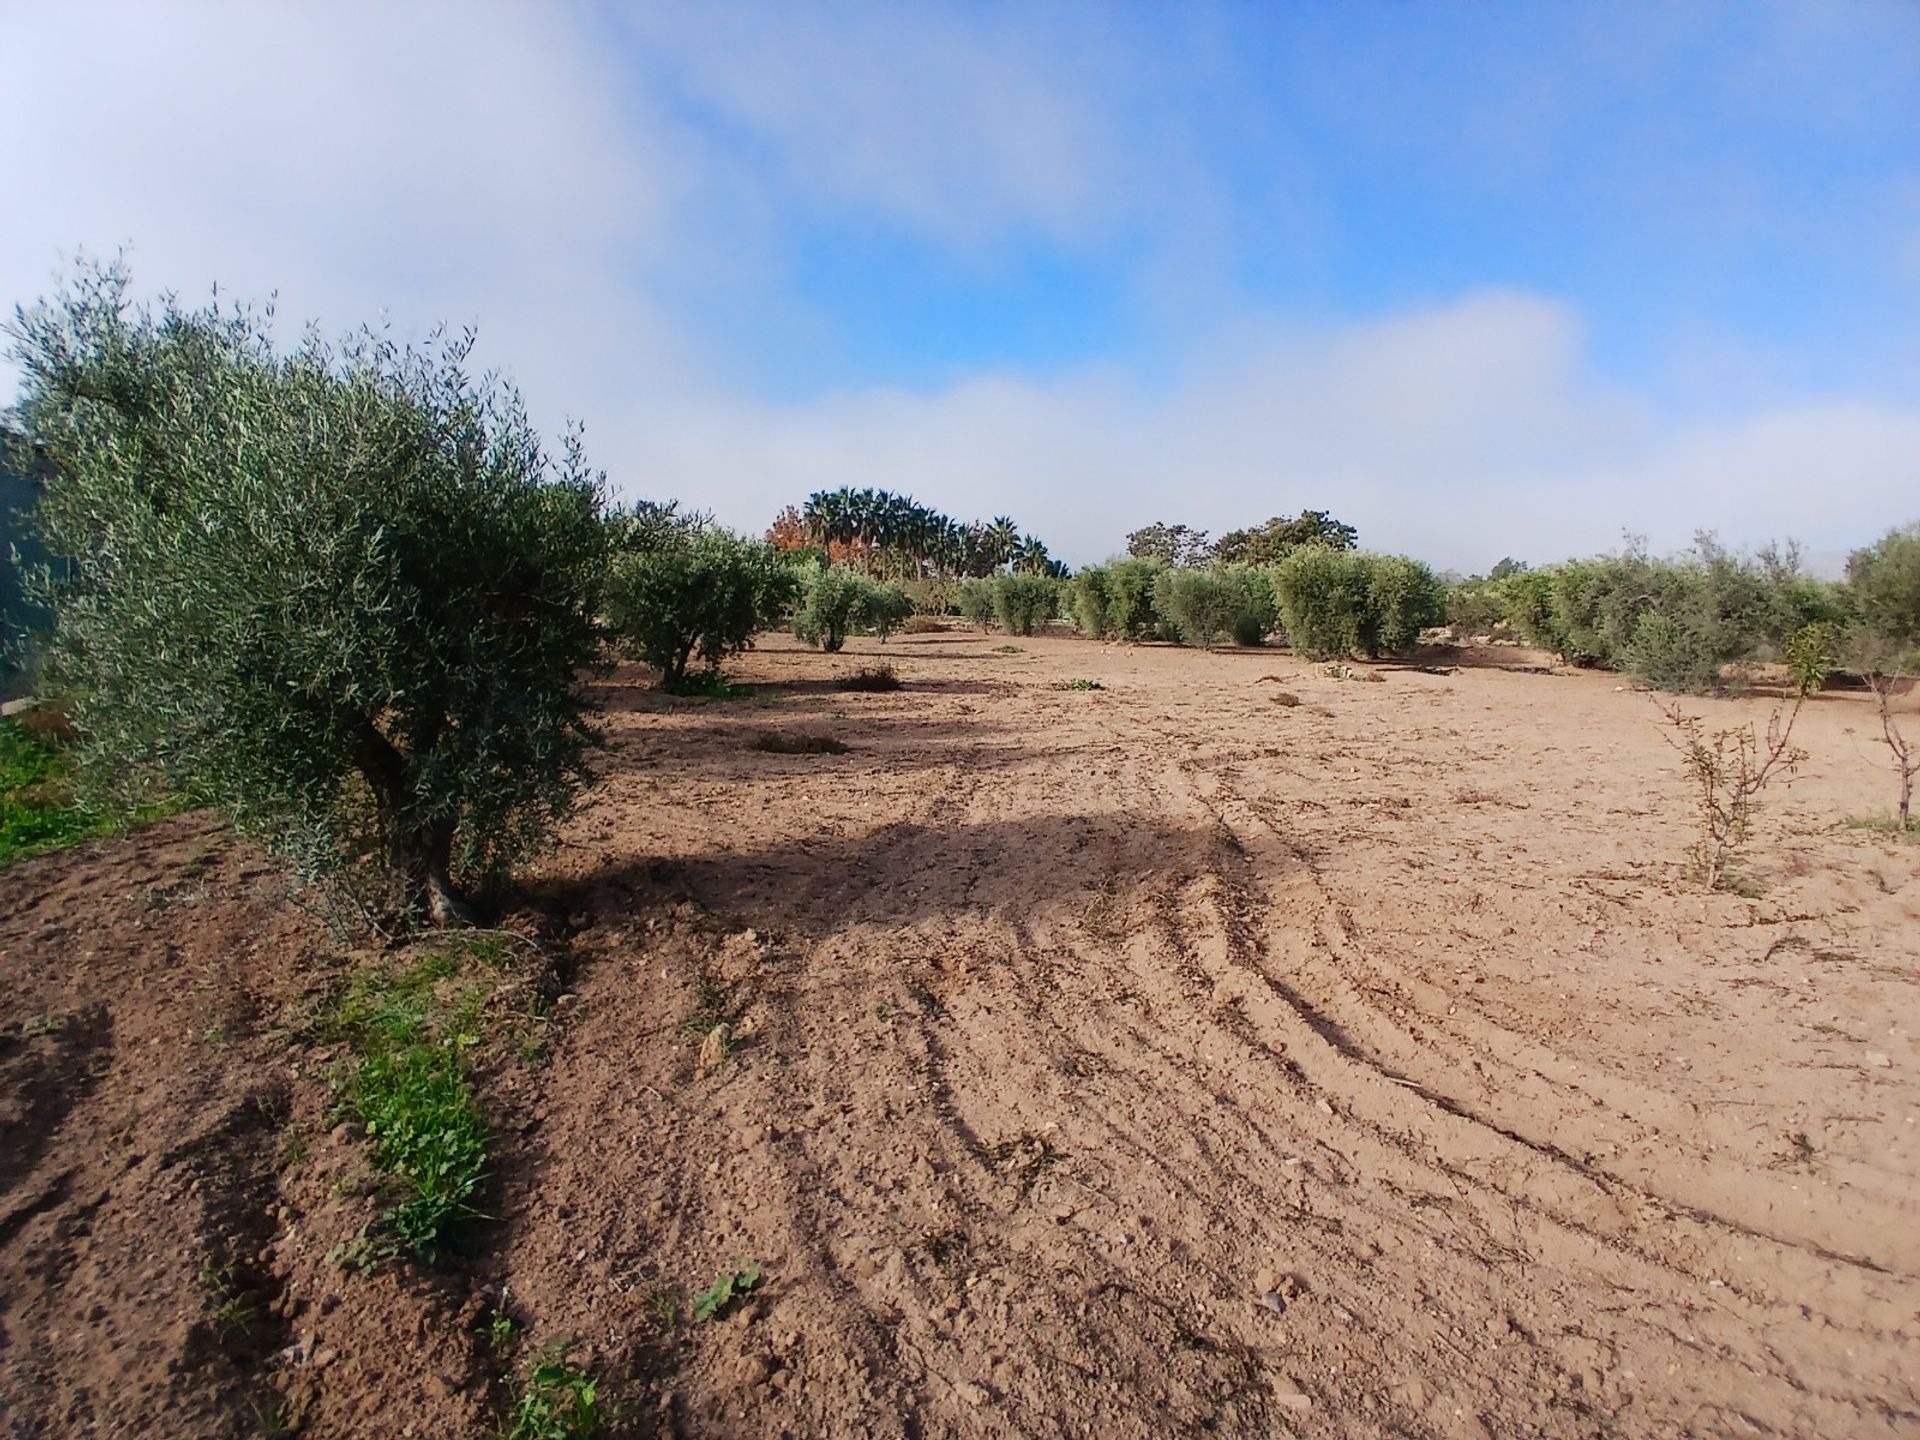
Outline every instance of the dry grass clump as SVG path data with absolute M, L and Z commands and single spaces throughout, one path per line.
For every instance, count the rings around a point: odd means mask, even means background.
M 749 742 L 751 748 L 768 753 L 797 755 L 844 754 L 851 748 L 834 736 L 821 734 L 791 734 L 775 731 L 762 731 Z
M 1300 698 L 1291 692 L 1285 691 L 1277 691 L 1270 697 L 1272 702 L 1281 706 L 1291 708 L 1301 704 Z
M 836 688 L 844 691 L 867 692 L 890 692 L 902 689 L 903 684 L 890 664 L 883 663 L 875 666 L 864 667 L 846 676 L 839 678 L 835 683 Z

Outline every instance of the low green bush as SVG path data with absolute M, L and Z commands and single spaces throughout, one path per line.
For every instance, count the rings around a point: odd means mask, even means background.
M 1293 650 L 1309 660 L 1347 659 L 1361 648 L 1368 601 L 1369 568 L 1366 554 L 1307 545 L 1291 552 L 1271 573 L 1282 626 Z
M 1445 591 L 1428 565 L 1405 557 L 1336 550 L 1316 545 L 1297 548 L 1270 573 L 1281 622 L 1291 646 L 1306 659 L 1339 660 L 1360 653 L 1373 657 L 1403 652 L 1417 643 L 1421 631 L 1444 618 Z
M 847 567 L 810 564 L 801 568 L 799 576 L 799 599 L 793 610 L 793 632 L 798 639 L 832 653 L 841 649 L 848 634 L 871 633 L 885 639 L 913 616 L 912 602 L 898 584 L 881 583 Z
M 1852 552 L 1847 563 L 1847 574 L 1860 629 L 1889 648 L 1909 653 L 1920 647 L 1920 522 L 1891 531 L 1874 544 Z
M 669 687 L 683 681 L 696 658 L 706 670 L 717 671 L 723 658 L 750 648 L 756 632 L 779 621 L 791 605 L 798 587 L 795 576 L 769 545 L 717 529 L 668 531 L 656 545 L 617 555 L 611 563 L 605 604 L 608 625 L 629 654 L 660 671 Z
M 908 622 L 915 613 L 912 601 L 900 585 L 891 583 L 872 583 L 860 592 L 855 605 L 853 618 L 854 628 L 859 632 L 872 634 L 884 641 L 896 630 Z
M 1166 569 L 1156 579 L 1154 598 L 1156 609 L 1183 644 L 1205 648 L 1229 638 L 1240 645 L 1259 645 L 1277 619 L 1272 587 L 1265 573 L 1247 565 L 1200 569 Z
M 995 612 L 1001 626 L 1012 635 L 1029 636 L 1056 613 L 1059 599 L 1059 583 L 1052 578 L 1039 575 L 1004 575 L 992 582 Z
M 1166 562 L 1149 557 L 1123 557 L 1105 565 L 1107 597 L 1105 616 L 1109 636 L 1135 641 L 1162 638 L 1163 624 L 1154 599 L 1158 577 L 1167 567 Z
M 1073 621 L 1081 633 L 1089 638 L 1108 639 L 1115 633 L 1111 615 L 1110 572 L 1106 566 L 1088 566 L 1077 572 L 1068 584 L 1069 607 Z
M 1843 625 L 1852 607 L 1845 589 L 1802 574 L 1794 548 L 1767 547 L 1752 557 L 1736 555 L 1703 534 L 1688 553 L 1672 558 L 1653 557 L 1637 544 L 1615 554 L 1570 561 L 1510 578 L 1505 584 L 1509 620 L 1528 642 L 1557 652 L 1574 664 L 1623 670 L 1657 689 L 1696 692 L 1719 686 L 1728 667 L 1750 661 L 1789 660 L 1789 647 L 1810 627 Z
M 962 580 L 958 586 L 955 601 L 959 614 L 970 623 L 984 631 L 990 628 L 996 617 L 997 609 L 993 582 L 985 579 L 968 578 Z

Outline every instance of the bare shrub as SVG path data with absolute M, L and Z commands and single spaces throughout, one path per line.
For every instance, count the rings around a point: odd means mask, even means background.
M 774 731 L 764 731 L 755 736 L 749 743 L 751 748 L 768 753 L 793 755 L 846 754 L 851 748 L 834 736 L 818 734 L 790 734 Z
M 1805 750 L 1791 745 L 1791 733 L 1803 700 L 1796 699 L 1790 711 L 1775 707 L 1762 737 L 1751 724 L 1706 732 L 1702 717 L 1684 712 L 1677 703 L 1656 706 L 1672 731 L 1662 736 L 1679 753 L 1695 791 L 1699 837 L 1689 851 L 1690 871 L 1711 890 L 1728 888 L 1731 862 L 1746 842 L 1761 791 L 1778 775 L 1790 779 L 1807 757 Z
M 1865 677 L 1876 698 L 1884 743 L 1888 746 L 1899 785 L 1896 826 L 1901 834 L 1909 833 L 1913 827 L 1911 810 L 1914 778 L 1920 771 L 1920 753 L 1916 752 L 1915 743 L 1906 737 L 1893 716 L 1892 700 L 1902 687 L 1900 677 L 1869 672 Z
M 873 666 L 864 667 L 835 681 L 835 688 L 845 691 L 864 692 L 888 692 L 900 690 L 904 686 L 892 666 L 885 663 Z

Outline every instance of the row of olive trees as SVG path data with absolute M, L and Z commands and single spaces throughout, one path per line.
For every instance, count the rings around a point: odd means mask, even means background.
M 1768 661 L 1791 665 L 1804 689 L 1817 689 L 1830 670 L 1846 665 L 1864 672 L 1910 671 L 1920 664 L 1920 526 L 1895 531 L 1850 556 L 1846 582 L 1825 582 L 1803 573 L 1795 547 L 1768 547 L 1751 556 L 1737 555 L 1702 535 L 1691 551 L 1675 557 L 1655 557 L 1635 543 L 1617 553 L 1533 570 L 1507 561 L 1497 575 L 1460 582 L 1448 592 L 1448 620 L 1461 633 L 1508 631 L 1528 643 L 1559 653 L 1575 664 L 1625 671 L 1659 689 L 1696 692 L 1719 686 L 1729 667 Z
M 1293 547 L 1277 565 L 1174 566 L 1154 558 L 1132 557 L 1082 569 L 1070 586 L 1072 615 L 1082 632 L 1092 637 L 1137 640 L 1160 638 L 1202 648 L 1231 640 L 1238 645 L 1259 645 L 1278 631 L 1298 654 L 1318 661 L 1400 653 L 1417 643 L 1421 630 L 1441 622 L 1445 590 L 1426 564 L 1405 558 L 1311 544 Z

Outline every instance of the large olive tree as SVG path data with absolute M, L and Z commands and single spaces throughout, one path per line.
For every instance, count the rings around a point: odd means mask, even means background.
M 15 313 L 11 352 L 24 374 L 15 422 L 52 465 L 35 521 L 64 573 L 49 595 L 56 610 L 45 675 L 72 700 L 90 773 L 129 800 L 155 788 L 220 809 L 335 894 L 358 898 L 372 917 L 471 921 L 487 893 L 546 838 L 586 781 L 591 705 L 579 678 L 600 654 L 595 615 L 605 556 L 599 485 L 571 440 L 557 461 L 545 454 L 512 388 L 465 371 L 472 335 L 415 349 L 370 331 L 334 347 L 313 334 L 291 352 L 275 349 L 264 318 L 245 308 L 133 305 L 120 267 L 82 267 L 61 291 Z

